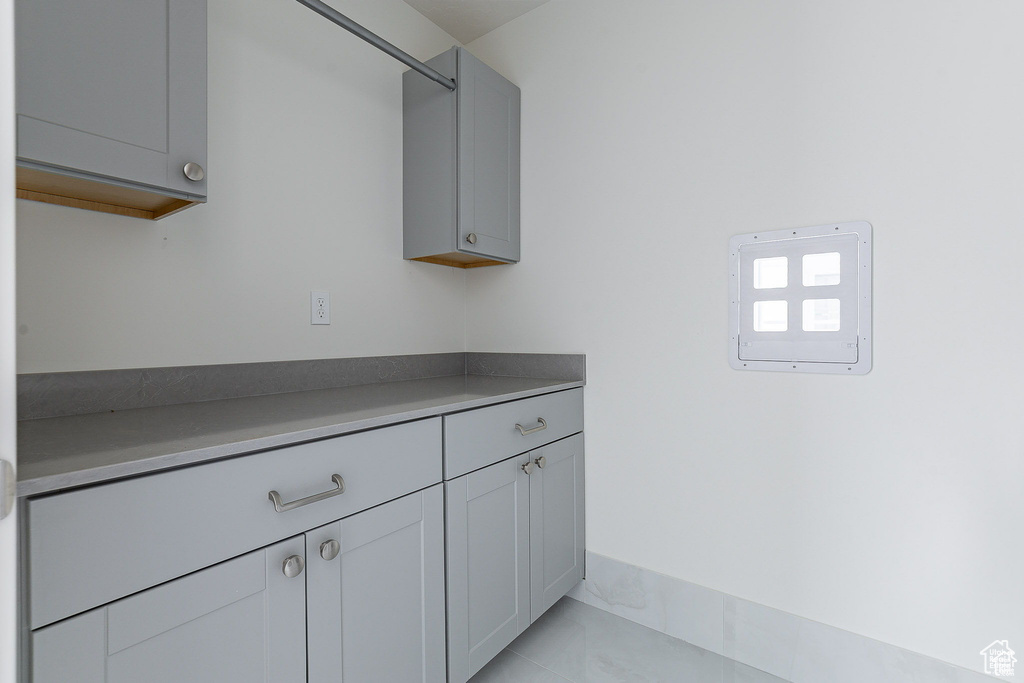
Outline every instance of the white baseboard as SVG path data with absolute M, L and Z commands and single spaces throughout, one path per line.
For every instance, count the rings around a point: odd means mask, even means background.
M 991 683 L 995 678 L 869 638 L 593 553 L 587 551 L 586 578 L 567 595 L 580 601 L 794 683 Z

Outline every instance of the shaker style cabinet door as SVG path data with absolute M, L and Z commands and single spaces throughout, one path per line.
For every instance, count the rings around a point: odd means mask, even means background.
M 581 433 L 533 451 L 529 454 L 536 467 L 530 479 L 531 589 L 532 619 L 535 620 L 583 579 L 584 557 L 584 441 Z
M 443 486 L 439 484 L 306 533 L 306 555 L 308 559 L 307 587 L 309 683 L 370 683 L 380 681 L 443 683 L 445 679 L 444 534 Z
M 206 0 L 16 0 L 17 109 L 17 154 L 21 165 L 44 170 L 62 170 L 199 196 L 207 196 L 206 179 L 191 180 L 183 170 L 190 162 L 206 168 L 206 43 Z
M 456 94 L 458 98 L 458 218 L 459 246 L 464 251 L 517 263 L 520 255 L 520 89 L 462 48 L 458 53 L 458 74 Z
M 450 683 L 464 683 L 530 625 L 529 529 L 530 477 L 523 469 L 529 458 L 524 455 L 503 461 L 446 483 L 448 571 L 448 643 Z
M 306 679 L 306 645 L 305 578 L 302 572 L 303 539 L 299 536 L 225 562 L 32 632 L 32 683 L 139 683 L 250 683 L 254 681 L 273 681 L 277 683 L 303 683 Z
M 463 268 L 514 263 L 520 261 L 520 89 L 461 47 L 456 47 L 428 61 L 428 65 L 457 82 L 454 93 L 413 71 L 403 74 L 403 170 L 404 258 Z

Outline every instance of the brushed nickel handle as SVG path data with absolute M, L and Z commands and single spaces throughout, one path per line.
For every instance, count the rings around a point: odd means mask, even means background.
M 282 570 L 286 577 L 290 578 L 294 578 L 301 574 L 304 568 L 304 560 L 302 556 L 294 555 L 287 558 L 283 563 Z
M 203 168 L 200 164 L 193 162 L 187 162 L 183 168 L 183 173 L 189 180 L 197 182 L 202 180 L 205 176 L 205 172 Z
M 542 455 L 534 460 L 534 461 L 538 468 L 543 469 L 546 464 L 546 457 Z
M 340 552 L 340 543 L 336 540 L 332 539 L 322 543 L 320 546 L 320 555 L 325 560 L 330 561 L 336 558 Z
M 466 238 L 466 241 L 471 244 L 476 244 L 477 242 L 477 235 L 474 233 L 469 233 Z
M 337 488 L 294 501 L 286 503 L 282 502 L 280 494 L 275 490 L 271 490 L 268 494 L 269 499 L 274 503 L 275 509 L 278 513 L 285 512 L 316 502 L 330 498 L 341 494 L 345 492 L 345 482 L 341 475 L 335 473 L 331 478 Z
M 528 475 L 531 475 L 535 467 L 533 461 L 529 461 L 521 466 L 522 470 Z
M 519 424 L 515 424 L 515 428 L 520 431 L 521 435 L 526 436 L 543 430 L 547 428 L 547 424 L 545 420 L 539 417 L 538 419 L 539 426 L 528 429 Z

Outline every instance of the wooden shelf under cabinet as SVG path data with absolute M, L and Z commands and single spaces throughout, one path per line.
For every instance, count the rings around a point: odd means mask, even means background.
M 478 256 L 459 252 L 450 252 L 450 253 L 414 258 L 409 259 L 412 260 L 446 266 L 466 269 L 496 265 L 509 265 L 508 263 Z
M 201 202 L 182 199 L 144 190 L 128 188 L 95 180 L 91 180 L 18 166 L 16 176 L 17 198 L 149 220 L 158 220 Z

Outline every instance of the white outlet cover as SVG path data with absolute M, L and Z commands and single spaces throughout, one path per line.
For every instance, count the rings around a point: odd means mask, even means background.
M 326 291 L 311 291 L 311 296 L 310 300 L 311 308 L 311 325 L 330 325 L 330 293 Z

